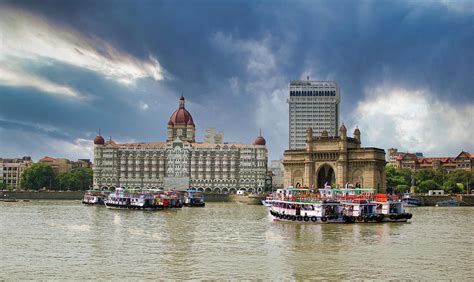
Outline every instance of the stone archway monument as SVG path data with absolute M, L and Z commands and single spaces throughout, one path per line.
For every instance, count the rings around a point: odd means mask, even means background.
M 301 180 L 304 186 L 311 188 L 323 188 L 326 183 L 338 187 L 344 187 L 346 183 L 357 184 L 352 182 L 357 179 L 359 183 L 363 182 L 364 188 L 374 188 L 378 192 L 385 192 L 386 187 L 385 178 L 385 150 L 371 147 L 367 148 L 361 147 L 361 135 L 360 131 L 357 127 L 354 132 L 354 137 L 348 137 L 346 128 L 343 123 L 339 130 L 339 136 L 328 136 L 327 132 L 323 131 L 320 136 L 313 136 L 313 132 L 312 128 L 308 128 L 306 132 L 306 149 L 294 150 L 286 150 L 284 154 L 284 185 L 287 187 L 294 184 L 295 179 Z

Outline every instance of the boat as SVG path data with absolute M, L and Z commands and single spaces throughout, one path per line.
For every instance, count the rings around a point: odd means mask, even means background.
M 420 200 L 416 198 L 412 198 L 409 193 L 405 193 L 403 196 L 402 201 L 403 202 L 405 207 L 414 207 L 421 206 L 421 202 Z
M 354 188 L 349 186 L 343 189 L 334 189 L 327 187 L 320 189 L 318 193 L 313 194 L 309 189 L 294 188 L 280 189 L 273 195 L 269 210 L 272 219 L 276 221 L 296 221 L 318 223 L 354 223 L 405 222 L 413 216 L 405 211 L 402 202 L 395 197 L 384 194 L 374 194 L 375 189 L 367 188 Z
M 193 188 L 190 188 L 184 192 L 184 198 L 183 202 L 184 206 L 191 207 L 204 207 L 205 205 L 203 193 Z
M 273 200 L 273 196 L 272 195 L 268 195 L 266 198 L 261 200 L 262 205 L 264 205 L 266 207 L 271 207 L 271 204 Z
M 384 194 L 376 194 L 376 198 L 375 202 L 377 205 L 377 214 L 381 217 L 381 221 L 388 222 L 406 222 L 407 220 L 412 218 L 412 214 L 405 212 L 404 203 L 398 200 L 396 196 L 391 196 Z
M 182 208 L 182 203 L 178 193 L 174 191 L 165 191 L 167 192 L 148 190 L 131 190 L 129 191 L 122 188 L 116 188 L 116 190 L 108 195 L 104 203 L 107 208 L 116 209 L 130 209 L 153 210 L 158 210 L 168 208 Z
M 155 196 L 155 203 L 160 206 L 164 208 L 181 208 L 183 205 L 183 201 L 182 203 L 181 198 L 178 192 L 174 191 L 163 191 L 165 192 L 161 192 Z
M 269 210 L 270 214 L 275 221 L 294 221 L 320 223 L 344 223 L 342 216 L 342 206 L 340 202 L 336 201 L 332 201 L 328 199 L 324 200 L 316 196 L 311 194 L 309 189 L 295 188 L 290 187 L 286 189 L 279 189 L 271 202 L 271 206 Z
M 453 199 L 448 199 L 450 200 L 440 201 L 436 203 L 436 207 L 456 207 L 460 205 L 460 204 L 457 200 Z
M 152 210 L 163 209 L 163 206 L 158 203 L 155 199 L 155 194 L 152 193 L 148 191 L 139 191 L 141 192 L 132 193 L 130 199 L 130 204 L 129 208 L 132 209 L 137 209 Z
M 97 190 L 89 190 L 85 192 L 83 198 L 82 203 L 88 205 L 104 205 L 104 201 L 106 196 L 105 193 L 102 192 Z
M 17 202 L 19 201 L 15 198 L 0 198 L 0 201 L 3 202 Z
M 131 196 L 129 192 L 122 188 L 116 188 L 115 191 L 110 193 L 107 197 L 104 203 L 107 208 L 116 209 L 126 209 L 130 208 Z

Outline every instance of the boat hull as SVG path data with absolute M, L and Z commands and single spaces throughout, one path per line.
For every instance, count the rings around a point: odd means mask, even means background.
M 147 206 L 141 206 L 125 205 L 121 205 L 106 203 L 105 206 L 110 209 L 116 209 L 139 210 L 161 210 L 165 208 L 162 206 L 157 205 Z
M 325 216 L 321 217 L 317 216 L 300 216 L 285 214 L 280 214 L 272 210 L 270 212 L 271 217 L 275 221 L 283 221 L 303 223 L 329 224 L 332 223 L 372 223 L 395 222 L 405 222 L 413 216 L 409 213 L 399 214 L 393 214 L 389 215 L 375 214 L 360 216 L 349 216 L 343 215 Z
M 205 207 L 205 203 L 184 203 L 184 206 L 189 207 Z

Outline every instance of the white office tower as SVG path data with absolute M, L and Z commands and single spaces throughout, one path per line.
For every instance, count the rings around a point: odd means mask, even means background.
M 223 144 L 224 142 L 224 134 L 221 130 L 219 133 L 216 129 L 217 128 L 207 128 L 205 131 L 205 138 L 204 142 L 210 143 L 213 144 Z
M 287 101 L 289 104 L 289 149 L 305 149 L 305 144 L 306 128 L 311 127 L 315 136 L 319 136 L 322 132 L 326 131 L 331 136 L 337 136 L 339 116 L 340 90 L 335 81 L 313 81 L 314 80 L 300 80 L 290 81 L 290 96 Z

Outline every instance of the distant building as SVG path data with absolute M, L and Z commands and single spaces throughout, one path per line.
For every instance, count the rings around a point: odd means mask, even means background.
M 258 136 L 253 144 L 213 144 L 206 142 L 195 142 L 195 125 L 192 117 L 185 107 L 185 100 L 182 96 L 179 101 L 179 107 L 171 116 L 167 124 L 168 136 L 166 142 L 118 144 L 111 140 L 106 142 L 102 136 L 97 136 L 94 140 L 94 164 L 93 168 L 94 176 L 94 188 L 142 188 L 172 190 L 182 190 L 193 187 L 201 191 L 217 193 L 235 193 L 238 189 L 250 192 L 264 191 L 268 159 L 266 145 L 266 141 L 262 136 Z
M 46 156 L 39 160 L 39 163 L 43 163 L 48 165 L 52 167 L 53 171 L 57 174 L 64 172 L 70 172 L 72 169 L 72 164 L 70 160 L 61 158 L 55 158 L 47 156 Z
M 273 187 L 278 189 L 284 187 L 284 174 L 283 159 L 278 159 L 280 160 L 272 160 L 270 166 L 270 170 L 272 174 L 272 183 Z
M 221 131 L 217 132 L 216 128 L 207 128 L 205 131 L 205 137 L 204 142 L 212 144 L 223 144 L 224 142 L 224 133 Z
M 79 168 L 91 168 L 92 166 L 92 161 L 91 163 L 90 159 L 78 159 L 77 161 L 73 161 L 71 162 L 72 170 Z
M 404 152 L 398 152 L 397 148 L 390 148 L 386 151 L 388 152 L 387 157 L 388 157 L 388 161 L 387 165 L 394 166 L 398 165 L 397 164 L 397 157 L 408 153 Z M 418 158 L 423 157 L 423 153 L 421 152 L 415 152 L 414 155 Z
M 468 152 L 463 151 L 455 157 L 419 157 L 415 154 L 411 153 L 397 153 L 395 160 L 390 164 L 399 169 L 406 168 L 411 170 L 426 169 L 436 169 L 443 168 L 449 171 L 460 169 L 471 171 L 473 170 L 474 159 L 474 155 Z
M 340 89 L 335 81 L 319 81 L 309 80 L 309 76 L 307 80 L 298 80 L 290 81 L 289 90 L 289 98 L 287 101 L 289 105 L 289 150 L 300 149 L 304 149 L 306 145 L 305 141 L 307 128 L 311 128 L 315 136 L 320 134 L 325 131 L 331 136 L 337 136 L 339 117 Z
M 4 183 L 8 189 L 12 189 L 19 190 L 21 187 L 21 174 L 27 167 L 33 163 L 30 156 L 26 156 L 22 158 L 0 158 L 0 182 Z

